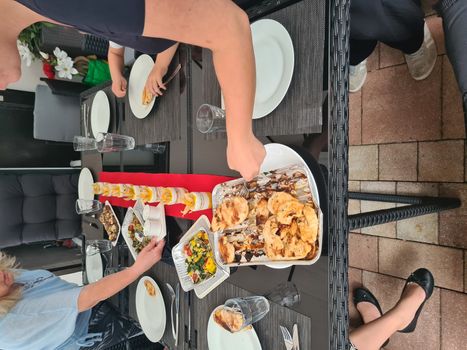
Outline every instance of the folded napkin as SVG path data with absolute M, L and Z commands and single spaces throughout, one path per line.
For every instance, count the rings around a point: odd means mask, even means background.
M 190 192 L 211 192 L 216 185 L 234 179 L 231 177 L 212 175 L 186 174 L 160 174 L 138 173 L 116 172 L 99 172 L 99 181 L 103 182 L 123 184 L 130 184 L 143 186 L 166 187 L 180 187 L 185 188 Z M 183 216 L 182 211 L 186 206 L 182 204 L 170 205 L 165 207 L 166 215 L 193 220 L 197 220 L 202 215 L 206 215 L 211 221 L 212 215 L 211 209 L 189 213 Z M 111 197 L 106 197 L 101 195 L 99 199 L 102 203 L 107 200 L 114 206 L 127 207 L 134 206 L 135 201 L 127 201 L 121 198 Z M 150 203 L 149 205 L 155 206 L 159 203 Z

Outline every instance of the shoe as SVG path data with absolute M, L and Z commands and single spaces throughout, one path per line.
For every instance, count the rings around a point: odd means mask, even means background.
M 413 79 L 417 80 L 422 80 L 428 77 L 431 73 L 435 65 L 437 57 L 437 48 L 430 31 L 426 23 L 424 25 L 424 40 L 419 50 L 412 54 L 405 54 L 405 58 L 408 66 L 409 71 Z
M 349 68 L 349 92 L 355 92 L 359 91 L 362 87 L 366 79 L 367 75 L 367 68 L 366 64 L 367 60 L 365 60 L 358 64 L 359 65 L 353 66 L 351 65 Z
M 377 308 L 380 313 L 382 317 L 383 313 L 379 303 L 375 296 L 367 289 L 365 288 L 355 288 L 354 292 L 353 300 L 356 307 L 358 303 L 363 302 L 368 302 L 372 304 Z M 385 343 L 381 346 L 384 347 L 389 343 L 389 339 L 387 339 Z
M 418 309 L 413 319 L 408 326 L 397 332 L 404 333 L 410 333 L 414 331 L 416 327 L 419 316 L 423 307 L 425 303 L 431 296 L 433 292 L 434 288 L 434 280 L 433 276 L 430 271 L 424 268 L 420 268 L 414 272 L 407 278 L 406 283 L 403 290 L 402 295 L 404 291 L 406 286 L 410 283 L 415 283 L 421 287 L 425 292 L 425 299 Z

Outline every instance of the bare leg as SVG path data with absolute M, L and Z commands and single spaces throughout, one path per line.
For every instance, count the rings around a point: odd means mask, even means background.
M 248 17 L 239 7 L 229 0 L 146 0 L 146 14 L 144 36 L 165 38 L 199 46 L 212 50 L 216 72 L 226 103 L 228 147 L 227 154 L 229 166 L 234 169 L 239 171 L 246 179 L 250 179 L 257 174 L 265 154 L 263 146 L 254 136 L 252 130 L 252 116 L 255 92 L 255 64 L 251 33 Z
M 350 334 L 350 341 L 356 346 L 358 350 L 378 350 L 389 337 L 399 330 L 407 326 L 413 318 L 418 308 L 425 299 L 425 293 L 423 289 L 416 284 L 408 284 L 397 305 L 384 315 L 354 330 Z M 368 305 L 362 305 L 367 303 L 361 303 L 363 308 L 357 308 L 362 314 L 363 320 L 374 318 L 374 311 Z

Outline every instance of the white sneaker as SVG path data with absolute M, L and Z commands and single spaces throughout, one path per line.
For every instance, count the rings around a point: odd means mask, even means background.
M 437 57 L 437 48 L 430 31 L 426 23 L 424 25 L 424 40 L 419 50 L 412 54 L 406 54 L 405 57 L 408 67 L 410 73 L 414 80 L 422 80 L 428 77 L 431 73 L 435 65 Z
M 367 60 L 365 60 L 355 66 L 350 65 L 349 70 L 349 92 L 355 92 L 359 91 L 362 87 L 366 79 L 367 75 L 367 66 L 366 64 Z

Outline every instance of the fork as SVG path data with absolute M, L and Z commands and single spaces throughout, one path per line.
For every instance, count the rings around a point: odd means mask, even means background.
M 292 337 L 289 331 L 286 327 L 280 326 L 280 330 L 281 330 L 286 350 L 292 350 L 294 346 L 293 343 Z

